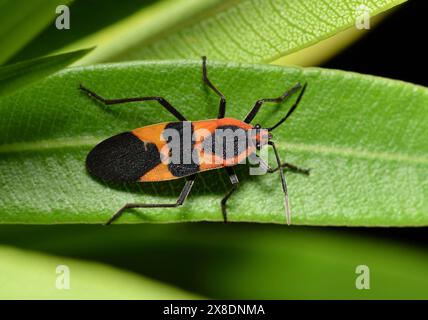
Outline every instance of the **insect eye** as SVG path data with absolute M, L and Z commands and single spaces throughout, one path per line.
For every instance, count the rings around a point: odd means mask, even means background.
M 259 124 L 257 124 L 253 127 L 256 129 L 261 129 L 261 125 Z

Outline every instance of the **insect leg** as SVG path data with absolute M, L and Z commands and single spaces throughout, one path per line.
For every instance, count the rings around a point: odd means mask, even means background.
M 283 172 L 283 170 L 279 170 L 284 196 L 284 201 L 286 220 L 287 224 L 290 225 L 291 223 L 291 214 L 289 206 L 288 191 L 285 176 Z M 278 167 L 282 166 L 281 165 L 281 161 L 278 152 L 274 143 L 275 142 L 269 141 L 269 145 L 271 145 L 273 149 L 277 163 Z
M 207 72 L 206 61 L 206 56 L 202 56 L 202 71 L 203 79 L 204 83 L 216 93 L 220 98 L 218 115 L 217 118 L 224 118 L 226 110 L 226 99 L 224 95 L 216 88 L 208 78 Z
M 157 96 L 137 97 L 126 98 L 112 99 L 108 99 L 104 98 L 93 91 L 87 88 L 80 84 L 80 89 L 91 97 L 101 102 L 106 105 L 110 105 L 117 104 L 133 102 L 146 101 L 156 101 L 160 104 L 180 121 L 186 121 L 186 118 L 175 108 L 165 99 L 162 97 Z
M 239 183 L 239 181 L 234 169 L 231 167 L 226 167 L 226 170 L 229 176 L 229 178 L 232 184 L 232 189 L 230 189 L 221 201 L 221 205 L 223 217 L 225 224 L 227 221 L 227 216 L 226 203 L 230 196 L 235 192 L 238 187 Z
M 111 224 L 111 223 L 119 218 L 123 214 L 126 209 L 139 208 L 167 208 L 178 207 L 182 205 L 186 199 L 190 192 L 195 180 L 196 175 L 191 175 L 187 180 L 176 202 L 172 204 L 151 204 L 129 203 L 126 204 L 120 209 L 110 218 L 106 224 L 107 225 Z
M 263 159 L 259 158 L 261 165 L 265 167 L 268 173 L 273 173 L 279 170 L 279 168 L 283 169 L 287 169 L 293 172 L 302 174 L 309 175 L 310 173 L 310 169 L 306 168 L 302 168 L 293 164 L 286 162 L 282 162 L 280 166 L 276 166 L 275 168 L 271 168 Z
M 255 104 L 248 114 L 244 120 L 245 123 L 249 123 L 252 121 L 259 111 L 263 103 L 267 102 L 271 102 L 280 103 L 282 102 L 288 97 L 299 89 L 301 88 L 301 84 L 297 83 L 296 85 L 286 91 L 280 96 L 276 98 L 266 98 L 257 100 Z

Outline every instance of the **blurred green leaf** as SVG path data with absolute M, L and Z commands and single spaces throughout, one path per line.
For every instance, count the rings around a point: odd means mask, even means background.
M 0 56 L 0 65 L 10 58 L 34 37 L 53 20 L 56 15 L 55 10 L 58 5 L 68 5 L 72 0 L 26 0 L 25 2 L 13 0 L 2 0 L 0 3 L 0 41 L 1 45 Z
M 133 19 L 134 23 L 128 22 L 127 28 L 114 28 L 112 34 L 104 33 L 104 39 L 108 38 L 108 45 L 104 45 L 79 63 L 91 63 L 101 61 L 117 61 L 145 59 L 196 58 L 202 55 L 207 55 L 214 59 L 247 62 L 269 62 L 314 44 L 354 25 L 361 5 L 365 5 L 371 17 L 405 1 L 402 0 L 344 0 L 325 1 L 309 0 L 277 0 L 271 1 L 257 0 L 223 1 L 220 6 L 216 5 L 191 19 L 188 16 L 190 11 L 182 9 L 190 5 L 188 1 L 183 4 L 175 3 L 174 8 L 179 14 L 168 13 L 162 17 L 157 15 L 151 16 L 153 20 L 158 20 L 155 28 L 144 19 Z M 212 0 L 198 1 L 199 7 L 204 3 L 217 2 Z M 171 24 L 170 19 L 171 15 L 181 24 Z M 85 46 L 96 42 L 84 42 Z M 168 22 L 164 23 L 167 16 Z
M 207 297 L 223 299 L 428 299 L 428 279 L 425 274 L 428 267 L 428 255 L 425 249 L 413 247 L 400 238 L 401 242 L 382 239 L 378 233 L 385 234 L 378 229 L 371 230 L 372 236 L 355 232 L 355 229 L 339 230 L 258 225 L 238 224 L 177 224 L 173 225 L 142 225 L 128 226 L 120 225 L 108 227 L 92 226 L 0 226 L 0 242 L 35 250 L 40 250 L 81 259 L 91 259 L 142 274 Z M 369 267 L 370 290 L 358 290 L 355 285 L 358 275 L 355 270 L 361 264 Z
M 63 50 L 71 50 L 77 48 L 97 45 L 97 49 L 90 56 L 83 60 L 78 62 L 78 64 L 90 64 L 97 62 L 111 60 L 113 56 L 120 54 L 124 51 L 130 50 L 134 46 L 139 46 L 141 41 L 153 37 L 158 38 L 160 33 L 167 32 L 207 14 L 219 7 L 226 5 L 224 0 L 164 0 L 157 2 L 150 6 L 145 7 L 134 14 L 98 32 L 66 46 Z
M 82 57 L 93 49 L 87 49 L 51 56 L 33 59 L 5 66 L 0 66 L 0 97 L 6 95 L 10 94 L 30 84 L 40 80 L 60 70 Z
M 26 251 L 4 246 L 0 246 L 0 291 L 0 299 L 193 299 L 197 296 L 183 291 L 134 274 L 97 263 L 80 261 L 68 258 L 51 256 L 44 254 Z M 61 285 L 65 269 L 57 269 L 58 265 L 68 267 L 70 283 L 70 289 L 64 290 L 56 287 L 57 280 Z
M 117 0 L 78 0 L 73 2 L 70 6 L 71 18 L 71 28 L 67 30 L 58 30 L 54 23 L 50 24 L 37 36 L 32 39 L 29 43 L 13 56 L 10 62 L 16 62 L 29 59 L 40 56 L 47 55 L 62 48 L 91 35 L 117 22 L 127 18 L 130 15 L 143 8 L 151 6 L 156 0 L 130 0 L 122 1 L 119 6 Z M 84 47 L 90 47 L 96 44 L 85 46 L 74 46 L 74 50 Z
M 227 116 L 242 119 L 257 99 L 277 96 L 297 82 L 308 82 L 308 88 L 299 108 L 287 123 L 275 130 L 274 134 L 282 159 L 312 169 L 310 177 L 288 173 L 288 182 L 294 223 L 316 225 L 415 226 L 428 224 L 428 192 L 426 174 L 428 163 L 426 138 L 428 131 L 428 90 L 423 87 L 393 80 L 334 70 L 289 68 L 266 65 L 223 63 L 209 61 L 209 75 L 228 98 Z M 215 118 L 219 99 L 201 82 L 201 66 L 199 61 L 167 61 L 107 65 L 68 69 L 0 101 L 0 221 L 4 223 L 103 223 L 117 210 L 127 202 L 168 203 L 175 202 L 184 181 L 121 186 L 105 185 L 90 177 L 85 168 L 85 158 L 90 149 L 105 138 L 137 127 L 175 119 L 155 102 L 103 107 L 78 90 L 80 82 L 106 97 L 113 98 L 152 95 L 163 95 L 190 120 Z M 231 186 L 222 170 L 200 174 L 186 204 L 182 208 L 138 210 L 130 211 L 119 222 L 168 222 L 208 220 L 221 222 L 220 199 Z M 278 175 L 249 176 L 247 166 L 238 166 L 238 174 L 242 184 L 228 203 L 230 221 L 274 222 L 284 223 L 283 196 Z M 265 105 L 255 121 L 267 127 L 278 121 L 293 101 L 295 96 L 282 106 Z

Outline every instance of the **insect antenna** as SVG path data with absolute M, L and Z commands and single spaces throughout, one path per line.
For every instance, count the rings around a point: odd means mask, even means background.
M 278 170 L 280 174 L 282 186 L 284 194 L 285 215 L 287 224 L 290 225 L 291 223 L 291 214 L 289 204 L 288 191 L 285 176 L 283 172 L 283 170 Z M 281 167 L 281 161 L 278 152 L 274 143 L 275 142 L 269 141 L 268 144 L 272 146 L 275 156 L 278 166 Z
M 279 126 L 284 122 L 285 122 L 290 115 L 294 112 L 298 105 L 304 93 L 307 86 L 307 83 L 305 83 L 297 99 L 293 105 L 289 110 L 285 116 L 276 124 L 273 126 L 269 128 L 266 129 L 269 131 L 271 131 Z

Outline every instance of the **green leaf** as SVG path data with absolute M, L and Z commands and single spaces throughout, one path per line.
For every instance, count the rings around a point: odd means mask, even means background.
M 54 23 L 52 23 L 30 42 L 12 57 L 11 61 L 15 62 L 49 54 L 84 38 L 96 33 L 113 24 L 123 20 L 129 16 L 142 8 L 151 6 L 156 0 L 132 0 L 122 1 L 119 6 L 116 0 L 92 0 L 88 1 L 74 1 L 70 7 L 71 17 L 71 28 L 65 31 L 57 29 Z M 75 46 L 70 51 L 80 48 L 93 46 L 96 44 L 92 44 L 87 46 Z M 93 14 L 101 9 L 103 14 Z
M 135 46 L 139 46 L 143 39 L 148 39 L 152 37 L 158 37 L 160 33 L 169 32 L 181 25 L 197 19 L 197 17 L 204 16 L 211 12 L 220 6 L 224 6 L 224 0 L 162 0 L 155 3 L 138 11 L 132 15 L 96 33 L 90 35 L 65 47 L 64 50 L 70 50 L 81 47 L 93 46 L 97 45 L 97 49 L 90 56 L 76 64 L 90 64 L 97 62 L 111 60 L 113 56 L 119 55 Z
M 109 266 L 91 262 L 87 262 L 61 257 L 51 256 L 44 254 L 21 250 L 5 246 L 0 246 L 0 258 L 2 262 L 0 266 L 0 299 L 7 299 L 191 299 L 197 297 L 183 291 L 137 275 L 126 271 L 118 270 Z M 65 290 L 60 287 L 56 288 L 56 282 L 60 285 L 64 284 L 63 278 L 69 274 L 69 289 Z M 31 266 L 27 262 L 31 260 Z
M 0 96 L 10 94 L 32 83 L 40 80 L 64 68 L 85 55 L 93 49 L 86 49 L 52 56 L 33 59 L 10 65 L 0 67 Z
M 426 248 L 408 244 L 400 237 L 400 242 L 387 240 L 381 236 L 395 234 L 384 230 L 333 230 L 329 228 L 285 228 L 281 226 L 248 224 L 173 224 L 167 225 L 122 225 L 107 227 L 82 225 L 76 226 L 0 226 L 0 242 L 33 250 L 42 250 L 55 255 L 59 254 L 81 259 L 90 259 L 135 272 L 210 298 L 221 299 L 428 299 L 428 279 L 426 275 L 428 260 Z M 356 271 L 358 265 L 365 265 L 369 268 L 370 290 L 358 290 L 355 285 L 359 276 Z M 166 257 L 173 262 L 173 266 L 164 264 Z M 191 271 L 197 269 L 197 276 Z
M 308 87 L 299 108 L 288 122 L 274 131 L 274 137 L 283 160 L 313 169 L 309 177 L 296 174 L 287 174 L 294 224 L 328 225 L 403 226 L 428 225 L 428 192 L 426 174 L 428 163 L 426 138 L 428 131 L 428 90 L 424 87 L 387 79 L 334 70 L 287 68 L 277 66 L 208 62 L 210 78 L 228 98 L 228 116 L 242 119 L 257 99 L 277 96 L 297 82 L 308 82 Z M 200 61 L 164 61 L 120 64 L 68 69 L 0 101 L 0 189 L 0 221 L 4 223 L 103 223 L 116 211 L 127 202 L 160 203 L 174 203 L 183 185 L 183 181 L 115 186 L 107 186 L 90 177 L 85 168 L 85 158 L 90 149 L 103 139 L 118 133 L 146 125 L 175 119 L 154 102 L 103 107 L 78 90 L 80 82 L 108 98 L 154 95 L 164 96 L 190 120 L 213 118 L 217 115 L 218 98 L 202 84 Z M 181 208 L 137 210 L 129 211 L 119 222 L 221 221 L 220 200 L 231 185 L 222 171 L 212 171 L 200 174 L 186 204 Z M 278 175 L 249 176 L 248 166 L 237 166 L 241 185 L 228 204 L 230 221 L 243 221 L 284 223 L 283 196 Z M 255 120 L 266 127 L 279 120 L 295 98 L 280 106 L 266 105 Z
M 0 52 L 0 64 L 4 63 L 41 31 L 53 20 L 56 14 L 55 10 L 58 5 L 67 5 L 72 0 L 26 0 L 24 5 L 22 2 L 14 0 L 2 0 L 0 3 L 0 32 L 0 42 L 2 46 Z
M 365 5 L 371 17 L 405 1 L 402 0 L 337 0 L 329 1 L 307 0 L 241 0 L 228 2 L 213 7 L 190 19 L 184 10 L 180 10 L 186 6 L 177 3 L 174 7 L 179 13 L 172 16 L 182 24 L 172 24 L 161 18 L 155 29 L 144 19 L 133 19 L 132 28 L 113 28 L 114 32 L 108 38 L 108 44 L 104 45 L 80 63 L 90 63 L 102 61 L 116 61 L 147 59 L 197 58 L 202 55 L 209 55 L 212 59 L 247 62 L 269 62 L 314 44 L 350 27 L 355 26 L 357 16 L 361 15 L 358 6 Z M 216 2 L 204 0 L 200 3 Z M 186 20 L 179 20 L 181 14 Z M 110 35 L 106 31 L 103 38 Z

